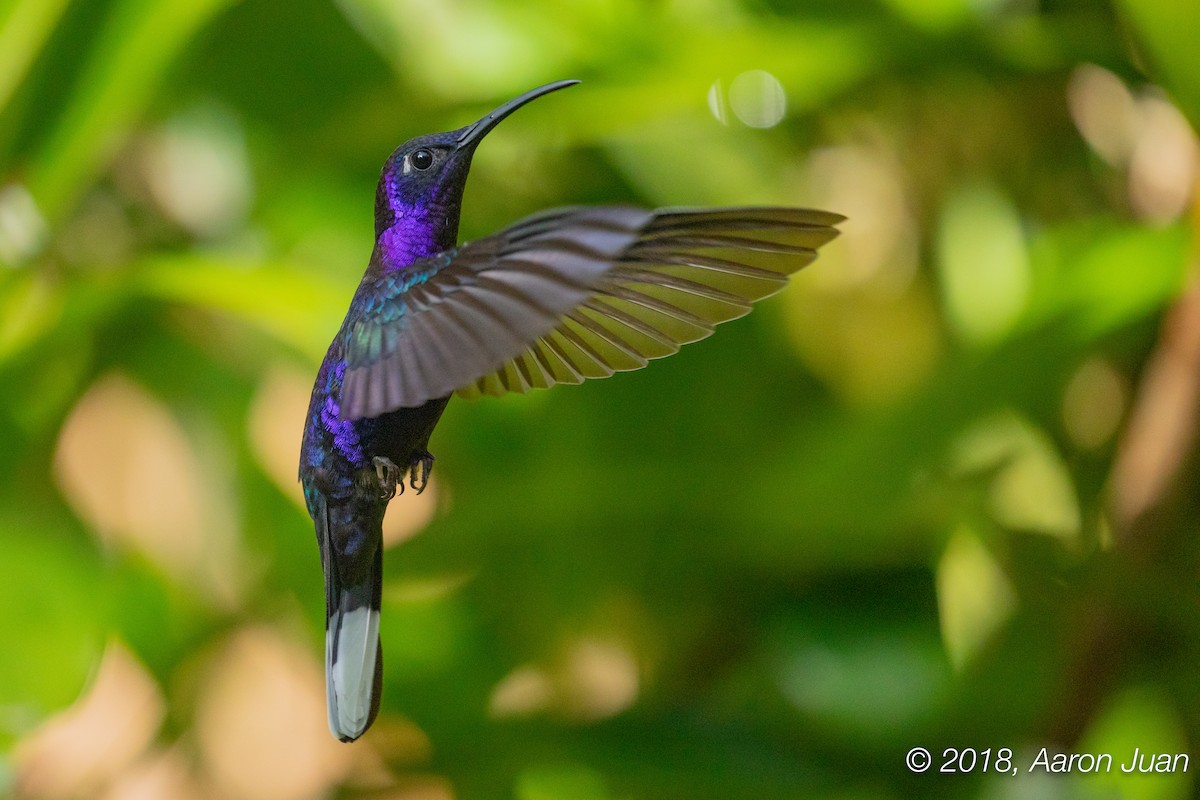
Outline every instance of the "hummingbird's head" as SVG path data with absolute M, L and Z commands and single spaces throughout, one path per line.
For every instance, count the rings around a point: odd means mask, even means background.
M 397 268 L 455 245 L 462 198 L 473 154 L 480 141 L 504 119 L 518 108 L 536 98 L 579 82 L 574 80 L 565 80 L 538 87 L 502 105 L 476 122 L 454 131 L 423 135 L 410 140 L 395 150 L 384 165 L 377 187 L 375 215 L 377 245 L 384 247 L 384 258 Z

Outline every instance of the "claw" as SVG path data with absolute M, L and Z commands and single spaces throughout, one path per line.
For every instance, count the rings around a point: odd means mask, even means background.
M 397 493 L 397 488 L 402 495 L 404 490 L 403 475 L 397 466 L 390 460 L 385 457 L 376 456 L 372 460 L 380 485 L 381 493 L 380 498 L 386 501 L 393 498 Z
M 421 494 L 427 486 L 434 461 L 434 456 L 427 451 L 414 460 L 410 466 L 409 474 L 410 482 L 410 486 L 415 490 L 417 494 Z

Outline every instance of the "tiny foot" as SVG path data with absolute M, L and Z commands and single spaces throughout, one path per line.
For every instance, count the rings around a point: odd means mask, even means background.
M 410 465 L 409 475 L 410 481 L 410 486 L 415 490 L 417 494 L 421 494 L 427 486 L 434 461 L 434 456 L 427 451 L 415 458 Z
M 397 493 L 397 487 L 402 494 L 404 489 L 402 472 L 392 461 L 385 457 L 377 456 L 372 459 L 379 482 L 382 500 L 391 500 Z

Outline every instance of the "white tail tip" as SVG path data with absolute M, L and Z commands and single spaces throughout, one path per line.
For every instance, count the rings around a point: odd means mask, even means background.
M 327 697 L 329 727 L 334 736 L 343 741 L 353 741 L 363 734 L 370 723 L 378 647 L 379 611 L 363 606 L 347 611 L 337 611 L 329 619 L 327 625 L 326 658 Z

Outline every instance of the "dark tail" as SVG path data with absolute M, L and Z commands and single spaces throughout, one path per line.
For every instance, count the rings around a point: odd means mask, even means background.
M 382 544 L 380 538 L 380 521 L 372 514 L 360 515 L 345 507 L 328 508 L 323 499 L 315 517 L 325 579 L 326 605 L 326 674 L 328 719 L 331 733 L 342 742 L 351 742 L 360 737 L 374 721 L 379 710 L 382 678 L 382 654 L 379 637 L 382 577 Z

